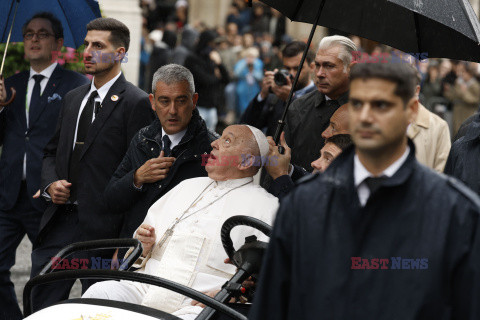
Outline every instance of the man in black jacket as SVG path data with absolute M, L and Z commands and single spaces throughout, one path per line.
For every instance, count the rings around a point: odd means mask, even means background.
M 469 124 L 465 126 L 465 130 L 462 136 L 452 144 L 452 146 L 444 171 L 444 173 L 452 176 L 460 180 L 473 190 L 480 195 L 480 173 L 478 169 L 480 162 L 480 117 L 478 113 Z
M 349 127 L 355 146 L 344 151 L 323 174 L 315 176 L 297 187 L 282 201 L 273 229 L 250 316 L 251 320 L 314 319 L 320 315 L 326 319 L 442 319 L 479 319 L 480 276 L 480 198 L 458 181 L 439 174 L 418 163 L 415 157 L 415 145 L 406 137 L 406 128 L 415 118 L 418 102 L 415 92 L 415 75 L 410 67 L 401 63 L 360 64 L 352 68 L 349 103 Z
M 292 163 L 304 167 L 311 173 L 310 163 L 317 158 L 318 152 L 324 145 L 324 140 L 321 136 L 322 132 L 328 127 L 330 119 L 335 111 L 348 100 L 349 75 L 351 66 L 355 64 L 352 54 L 357 50 L 355 44 L 348 38 L 341 36 L 329 36 L 321 40 L 313 65 L 315 76 L 314 80 L 317 89 L 294 101 L 289 109 L 286 119 L 285 134 L 286 141 L 292 149 Z
M 130 237 L 144 219 L 150 206 L 157 200 L 183 180 L 208 175 L 202 166 L 207 162 L 205 157 L 212 149 L 211 144 L 218 136 L 207 129 L 205 123 L 198 113 L 196 106 L 198 95 L 195 91 L 193 76 L 189 70 L 182 66 L 174 64 L 170 64 L 160 68 L 153 76 L 152 93 L 149 97 L 153 108 L 159 117 L 151 125 L 140 130 L 132 140 L 131 144 L 124 158 L 114 174 L 105 191 L 105 198 L 108 206 L 114 211 L 125 211 L 124 221 L 120 237 Z

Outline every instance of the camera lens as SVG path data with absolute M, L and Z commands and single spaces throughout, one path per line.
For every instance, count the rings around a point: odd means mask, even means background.
M 283 86 L 287 84 L 288 82 L 287 77 L 290 77 L 290 75 L 287 70 L 283 69 L 278 71 L 274 74 L 274 81 L 277 86 Z

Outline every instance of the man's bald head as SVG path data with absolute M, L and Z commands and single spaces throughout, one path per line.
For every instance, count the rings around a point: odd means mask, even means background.
M 326 130 L 322 132 L 322 138 L 327 139 L 338 134 L 349 134 L 348 125 L 348 108 L 346 103 L 337 109 L 330 119 L 330 123 Z

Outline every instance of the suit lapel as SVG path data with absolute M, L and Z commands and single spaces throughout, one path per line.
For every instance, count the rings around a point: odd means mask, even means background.
M 122 94 L 125 90 L 125 86 L 126 80 L 122 74 L 112 86 L 105 97 L 102 102 L 100 111 L 96 116 L 88 132 L 84 147 L 80 156 L 80 160 L 83 156 L 93 142 L 109 117 L 115 108 L 121 101 L 124 97 L 123 98 Z M 119 98 L 115 101 L 111 98 L 115 95 Z
M 47 105 L 48 99 L 57 89 L 60 84 L 60 80 L 62 75 L 62 70 L 60 66 L 61 65 L 57 65 L 48 81 L 46 86 L 40 98 L 40 105 L 36 108 L 30 109 L 29 122 L 29 127 L 32 128 L 35 124 L 36 120 L 37 121 Z

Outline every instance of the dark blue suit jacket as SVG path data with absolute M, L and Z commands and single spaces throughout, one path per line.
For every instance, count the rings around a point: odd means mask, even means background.
M 69 91 L 83 84 L 88 83 L 88 78 L 78 73 L 64 69 L 57 65 L 42 94 L 40 107 L 35 109 L 35 113 L 30 114 L 29 128 L 27 128 L 25 101 L 29 75 L 29 71 L 21 72 L 6 79 L 7 93 L 10 93 L 10 86 L 16 89 L 16 98 L 10 105 L 6 106 L 0 114 L 0 143 L 3 147 L 0 162 L 0 211 L 9 210 L 15 205 L 20 189 L 23 172 L 24 154 L 27 160 L 26 171 L 28 193 L 32 195 L 40 188 L 40 183 L 43 149 L 54 134 L 57 121 L 63 98 Z M 33 206 L 40 211 L 45 210 L 45 201 L 41 199 L 32 199 Z

